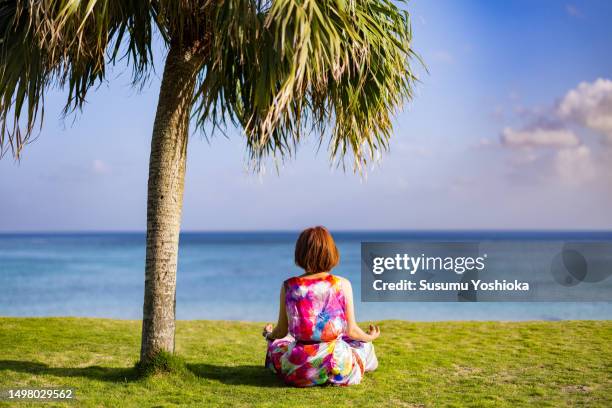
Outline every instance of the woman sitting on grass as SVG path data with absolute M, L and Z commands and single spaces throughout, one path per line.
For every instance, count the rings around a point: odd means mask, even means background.
M 335 267 L 339 260 L 339 252 L 330 233 L 323 227 L 315 227 L 304 230 L 298 238 L 295 249 L 295 263 L 306 271 L 302 275 L 285 280 L 281 289 L 278 322 L 274 330 L 272 324 L 267 324 L 264 328 L 263 334 L 268 342 L 266 365 L 292 386 L 304 387 L 324 384 L 345 385 L 359 384 L 365 371 L 374 371 L 378 365 L 372 342 L 379 336 L 380 332 L 377 326 L 370 326 L 368 334 L 361 330 L 355 321 L 352 288 L 350 282 L 346 279 L 330 274 L 331 269 Z

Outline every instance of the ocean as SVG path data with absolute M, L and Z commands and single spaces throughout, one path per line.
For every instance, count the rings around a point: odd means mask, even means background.
M 145 233 L 48 233 L 0 234 L 0 316 L 78 316 L 139 319 L 142 313 L 145 245 Z M 293 251 L 298 232 L 186 232 L 181 235 L 177 284 L 177 319 L 222 319 L 275 322 L 278 312 L 278 295 L 282 280 L 302 273 L 293 263 Z M 365 241 L 432 241 L 496 239 L 509 240 L 612 240 L 612 232 L 443 232 L 332 232 L 341 254 L 341 262 L 334 272 L 351 280 L 355 293 L 356 318 L 361 321 L 400 319 L 419 321 L 464 320 L 533 320 L 612 319 L 612 302 L 581 303 L 542 302 L 534 303 L 434 303 L 416 302 L 372 303 L 360 302 L 360 242 Z

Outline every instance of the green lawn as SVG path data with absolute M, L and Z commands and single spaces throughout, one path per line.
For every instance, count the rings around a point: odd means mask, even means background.
M 170 406 L 174 405 L 299 407 L 338 406 L 402 406 L 406 407 L 459 406 L 595 406 L 612 407 L 612 321 L 532 322 L 521 323 L 475 322 L 414 323 L 399 321 L 380 321 L 382 335 L 376 343 L 380 366 L 377 372 L 369 373 L 361 385 L 352 387 L 287 388 L 262 366 L 264 355 L 264 342 L 260 335 L 262 325 L 257 323 L 216 321 L 178 321 L 176 350 L 187 362 L 188 370 L 184 373 L 166 374 L 138 379 L 133 368 L 139 350 L 140 322 L 102 319 L 68 318 L 0 318 L 0 388 L 54 386 L 75 387 L 77 400 L 71 403 L 46 402 L 43 406 Z M 17 406 L 41 406 L 40 402 L 29 402 Z

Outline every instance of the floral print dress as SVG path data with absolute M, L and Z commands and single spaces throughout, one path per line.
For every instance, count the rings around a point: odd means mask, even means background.
M 345 334 L 347 326 L 345 311 L 345 301 L 340 278 L 330 274 L 324 277 L 315 279 L 296 277 L 288 279 L 284 282 L 289 334 L 285 338 L 269 341 L 266 359 L 266 366 L 279 375 L 286 383 L 294 386 L 303 387 L 326 384 L 341 385 L 359 384 L 365 371 L 372 371 L 378 366 L 372 343 L 366 343 L 349 339 Z

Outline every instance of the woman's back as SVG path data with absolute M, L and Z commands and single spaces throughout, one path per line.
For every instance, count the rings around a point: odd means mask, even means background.
M 331 341 L 338 338 L 344 334 L 346 330 L 345 301 L 340 278 L 329 274 L 319 278 L 294 277 L 285 281 L 285 300 L 290 334 L 298 341 Z
M 305 229 L 300 235 L 296 243 L 295 254 L 295 263 L 305 271 L 304 275 L 285 280 L 281 289 L 278 324 L 275 329 L 270 323 L 264 327 L 263 335 L 269 341 L 266 356 L 266 366 L 276 373 L 287 383 L 295 386 L 304 387 L 329 383 L 337 385 L 359 384 L 365 371 L 375 370 L 378 364 L 371 341 L 378 337 L 378 329 L 371 325 L 370 333 L 363 332 L 355 322 L 352 288 L 349 281 L 329 273 L 339 262 L 339 253 L 331 235 L 323 226 Z

